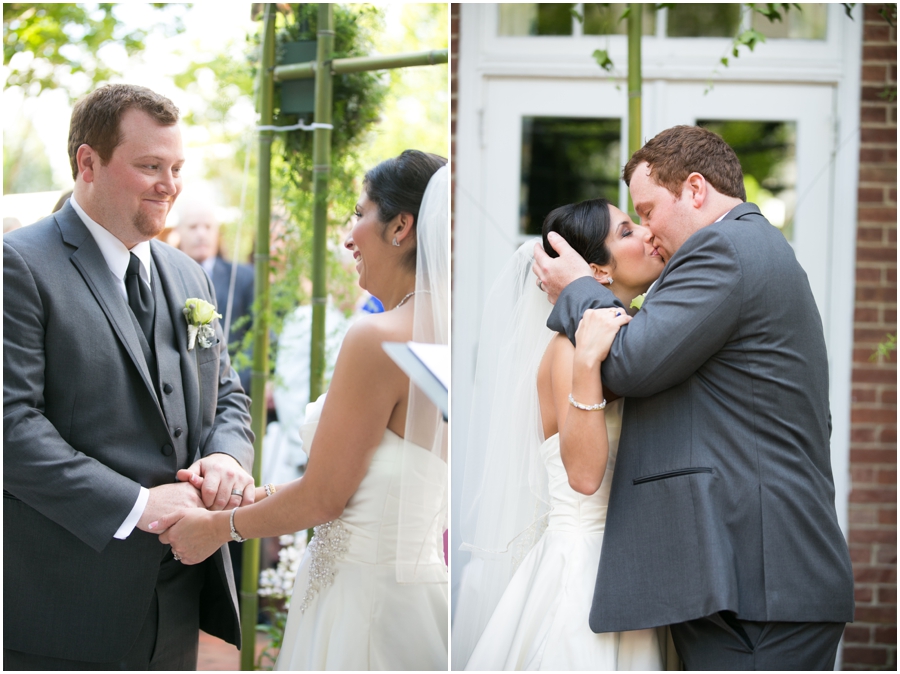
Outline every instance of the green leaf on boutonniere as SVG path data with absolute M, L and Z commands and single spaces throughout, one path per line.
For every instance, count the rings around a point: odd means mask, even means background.
M 641 309 L 646 295 L 645 293 L 635 297 L 631 302 L 630 308 L 635 308 L 639 310 Z

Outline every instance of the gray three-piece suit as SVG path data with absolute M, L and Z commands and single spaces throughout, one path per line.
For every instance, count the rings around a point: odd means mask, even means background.
M 232 643 L 239 643 L 240 626 L 229 557 L 221 550 L 197 568 L 178 564 L 157 536 L 135 529 L 124 541 L 113 537 L 135 504 L 140 489 L 174 482 L 177 470 L 210 453 L 229 453 L 249 472 L 254 461 L 247 400 L 230 364 L 218 324 L 219 345 L 187 351 L 186 323 L 181 311 L 186 298 L 197 297 L 215 303 L 212 284 L 202 269 L 187 256 L 164 244 L 151 240 L 153 291 L 156 305 L 153 344 L 148 344 L 97 244 L 69 202 L 58 213 L 4 237 L 4 649 L 76 662 L 119 663 L 143 636 L 149 616 L 159 613 L 160 633 L 148 642 L 149 650 L 196 648 L 197 626 Z
M 674 254 L 634 319 L 621 329 L 601 370 L 604 387 L 626 398 L 620 443 L 590 624 L 595 633 L 683 623 L 722 612 L 745 621 L 799 623 L 844 623 L 854 618 L 853 580 L 847 544 L 837 523 L 831 465 L 828 366 L 822 325 L 807 278 L 782 234 L 766 221 L 754 204 L 737 205 L 724 219 L 697 232 Z M 547 325 L 573 339 L 584 310 L 618 304 L 611 292 L 589 277 L 574 282 L 561 293 Z

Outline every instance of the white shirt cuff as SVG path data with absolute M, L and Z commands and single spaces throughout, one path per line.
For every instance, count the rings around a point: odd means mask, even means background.
M 140 519 L 147 504 L 149 499 L 149 489 L 141 487 L 137 500 L 131 511 L 114 535 L 114 538 L 124 540 L 130 535 Z

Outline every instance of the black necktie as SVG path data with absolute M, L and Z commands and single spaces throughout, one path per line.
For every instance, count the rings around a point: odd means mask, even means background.
M 151 289 L 140 278 L 140 262 L 135 253 L 130 253 L 130 261 L 126 273 L 125 282 L 129 305 L 144 333 L 148 344 L 152 346 L 153 329 L 155 310 L 155 304 Z

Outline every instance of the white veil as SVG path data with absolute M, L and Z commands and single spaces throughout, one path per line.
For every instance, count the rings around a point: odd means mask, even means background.
M 443 532 L 446 528 L 448 483 L 447 458 L 448 428 L 439 409 L 420 389 L 410 382 L 401 483 L 397 562 L 397 581 L 403 583 L 428 582 L 447 582 L 447 569 L 442 556 L 435 557 L 435 550 L 441 550 Z M 414 309 L 413 341 L 447 345 L 450 320 L 449 307 L 449 240 L 449 168 L 445 165 L 432 176 L 423 197 L 417 221 L 417 258 Z M 430 456 L 421 456 L 423 448 L 430 452 Z
M 452 669 L 463 669 L 517 566 L 542 534 L 549 510 L 547 474 L 539 454 L 543 436 L 537 390 L 538 367 L 553 333 L 545 324 L 552 308 L 545 294 L 538 289 L 531 271 L 535 239 L 522 245 L 501 272 L 488 297 L 482 322 L 460 512 L 461 549 L 471 551 L 471 562 L 467 565 L 454 620 Z

